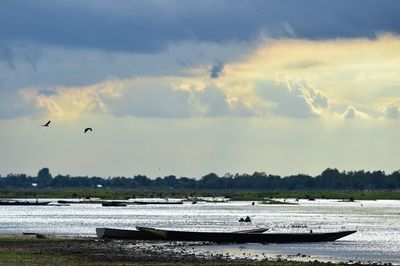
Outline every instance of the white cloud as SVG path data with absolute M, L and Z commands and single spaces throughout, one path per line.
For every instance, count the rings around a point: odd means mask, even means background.
M 316 118 L 320 116 L 374 118 L 384 115 L 396 116 L 394 107 L 386 109 L 374 104 L 386 96 L 388 103 L 395 96 L 389 84 L 396 84 L 398 77 L 394 75 L 398 57 L 388 55 L 387 50 L 394 54 L 399 52 L 393 48 L 400 42 L 395 36 L 384 36 L 375 40 L 347 40 L 333 41 L 277 40 L 267 41 L 250 56 L 244 57 L 252 46 L 248 44 L 229 44 L 225 45 L 187 42 L 170 44 L 167 50 L 152 54 L 108 53 L 93 50 L 67 49 L 58 47 L 18 46 L 13 48 L 14 69 L 7 68 L 3 63 L 0 73 L 0 92 L 3 103 L 1 117 L 27 116 L 40 113 L 31 108 L 21 107 L 22 100 L 18 99 L 16 91 L 21 88 L 32 88 L 23 90 L 24 99 L 29 99 L 38 107 L 60 117 L 79 117 L 78 114 L 92 112 L 108 112 L 117 116 L 172 117 L 188 118 L 199 116 L 207 117 L 224 116 L 277 116 L 297 118 Z M 107 82 L 121 85 L 120 97 L 110 97 L 98 87 Z M 223 69 L 224 74 L 215 79 L 209 77 L 210 65 L 214 62 L 224 62 Z M 30 64 L 26 57 L 34 47 L 38 48 L 38 52 Z M 292 78 L 275 82 L 277 74 L 283 72 Z M 364 55 L 373 49 L 376 53 L 377 59 L 372 60 Z M 188 85 L 188 90 L 175 90 L 180 86 Z M 344 110 L 349 106 L 357 106 L 354 110 Z M 378 82 L 383 84 L 383 89 L 377 89 Z M 385 71 L 380 71 L 381 66 L 386 66 Z M 375 84 L 368 84 L 372 78 Z M 309 59 L 311 55 L 315 56 L 314 60 Z M 357 50 L 349 54 L 348 50 Z M 342 73 L 349 73 L 345 78 Z M 12 104 L 5 98 L 12 99 Z M 304 79 L 310 82 L 298 81 Z
M 304 82 L 286 81 L 287 83 L 267 81 L 246 87 L 245 83 L 238 83 L 233 86 L 229 83 L 215 82 L 205 77 L 184 78 L 180 77 L 149 77 L 125 80 L 123 87 L 123 97 L 116 99 L 110 99 L 106 101 L 112 114 L 119 116 L 158 117 L 180 118 L 201 117 L 270 116 L 274 115 L 297 118 L 313 118 L 329 112 L 328 98 L 323 93 Z M 248 93 L 240 92 L 242 90 Z
M 154 117 L 171 118 L 238 116 L 249 116 L 254 115 L 253 111 L 238 99 L 229 101 L 223 90 L 212 83 L 192 78 L 172 77 L 143 77 L 126 80 L 110 80 L 89 86 L 79 87 L 29 88 L 21 90 L 21 94 L 24 100 L 40 109 L 47 111 L 46 116 L 62 119 L 76 119 L 85 114 L 94 113 L 106 113 L 116 116 Z
M 370 118 L 367 113 L 358 110 L 353 106 L 349 106 L 346 110 L 341 116 L 342 118 L 347 120 L 356 119 L 366 119 Z
M 148 77 L 133 79 L 125 82 L 124 87 L 124 96 L 119 99 L 107 101 L 111 111 L 114 115 L 121 116 L 155 117 L 178 118 L 203 117 L 240 116 L 248 116 L 253 112 L 248 108 L 239 100 L 234 103 L 229 102 L 227 94 L 220 88 L 213 83 L 201 78 L 163 77 Z
M 47 111 L 47 116 L 62 119 L 75 119 L 86 113 L 97 112 L 108 113 L 108 108 L 105 103 L 105 99 L 109 99 L 121 97 L 121 81 L 108 81 L 102 83 L 84 87 L 56 87 L 51 89 L 29 88 L 21 90 L 22 97 L 28 102 L 32 103 L 38 108 Z
M 258 94 L 264 99 L 271 103 L 273 107 L 269 110 L 265 110 L 277 115 L 298 118 L 308 118 L 317 117 L 328 111 L 329 106 L 328 97 L 318 90 L 311 86 L 306 82 L 293 81 L 289 80 L 275 82 L 269 81 L 258 82 L 256 85 Z
M 296 118 L 314 118 L 330 113 L 328 97 L 304 81 L 300 82 L 287 80 L 274 82 L 269 80 L 248 84 L 239 82 L 235 84 L 221 82 L 204 76 L 190 77 L 170 76 L 168 77 L 145 77 L 121 80 L 110 80 L 89 86 L 79 87 L 31 88 L 22 90 L 21 94 L 26 101 L 34 104 L 38 108 L 47 111 L 47 116 L 63 119 L 75 119 L 86 113 L 108 113 L 115 116 L 157 117 L 170 118 L 215 117 L 253 117 L 278 116 Z M 349 117 L 353 114 L 349 113 Z

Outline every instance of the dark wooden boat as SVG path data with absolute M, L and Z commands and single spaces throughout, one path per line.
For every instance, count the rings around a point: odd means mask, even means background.
M 257 229 L 242 230 L 238 231 L 234 231 L 233 233 L 263 233 L 269 230 L 267 229 L 269 228 L 255 228 Z
M 98 237 L 102 238 L 119 239 L 140 240 L 161 240 L 163 239 L 159 236 L 145 232 L 144 232 L 137 230 L 116 229 L 108 228 L 96 228 L 96 233 Z
M 80 201 L 65 200 L 58 200 L 57 203 L 64 204 L 73 204 L 82 203 L 83 201 L 78 200 Z
M 183 201 L 134 201 L 133 204 L 144 205 L 152 205 L 150 204 L 159 205 L 179 205 L 183 204 Z
M 324 233 L 265 233 L 267 234 L 259 233 L 245 233 L 213 232 L 192 232 L 178 231 L 155 229 L 153 228 L 137 227 L 138 230 L 144 232 L 153 234 L 165 240 L 176 241 L 205 241 L 221 243 L 286 243 L 309 242 L 316 242 L 333 241 L 356 232 L 357 231 L 344 231 Z
M 155 234 L 137 230 L 118 229 L 106 228 L 96 228 L 96 233 L 98 237 L 102 238 L 119 239 L 142 240 L 163 240 L 164 238 Z M 268 228 L 259 228 L 255 229 L 246 230 L 238 231 L 234 232 L 237 233 L 248 233 L 246 234 L 255 233 L 260 233 L 264 232 L 268 230 Z
M 103 202 L 102 205 L 104 207 L 125 207 L 128 205 L 124 202 Z
M 34 201 L 36 202 L 26 201 L 0 201 L 0 205 L 13 206 L 40 206 L 47 205 L 51 202 L 50 201 L 42 202 Z

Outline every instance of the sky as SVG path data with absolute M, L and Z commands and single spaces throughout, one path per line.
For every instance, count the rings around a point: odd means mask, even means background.
M 0 176 L 12 173 L 36 174 L 39 169 L 47 166 L 53 175 L 60 174 L 99 176 L 132 176 L 143 173 L 151 178 L 170 174 L 198 178 L 211 172 L 219 174 L 265 172 L 269 174 L 290 175 L 299 173 L 317 175 L 328 167 L 343 170 L 383 170 L 389 172 L 399 170 L 400 104 L 400 2 L 396 0 L 302 0 L 225 0 L 186 1 L 182 0 L 94 1 L 7 0 L 0 3 Z M 85 127 L 92 127 L 94 132 L 82 133 Z M 39 126 L 52 120 L 49 128 Z

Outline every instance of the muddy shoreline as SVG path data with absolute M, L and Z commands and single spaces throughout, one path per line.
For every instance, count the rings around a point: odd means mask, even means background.
M 298 266 L 307 265 L 347 265 L 343 263 L 335 264 L 329 262 L 307 261 L 294 261 L 282 259 L 270 258 L 267 254 L 263 257 L 256 260 L 252 258 L 237 258 L 233 257 L 229 254 L 212 254 L 210 253 L 198 254 L 195 248 L 200 243 L 175 242 L 153 241 L 126 241 L 101 239 L 89 237 L 46 237 L 40 240 L 34 236 L 0 236 L 0 265 L 41 265 L 45 264 L 50 265 L 279 265 L 294 265 Z M 354 261 L 351 265 L 357 265 Z

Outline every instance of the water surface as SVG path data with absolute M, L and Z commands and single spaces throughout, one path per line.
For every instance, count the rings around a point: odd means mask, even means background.
M 282 256 L 290 259 L 347 261 L 378 262 L 388 262 L 400 264 L 400 201 L 390 200 L 346 202 L 340 202 L 336 200 L 318 200 L 314 201 L 300 200 L 298 205 L 265 205 L 257 204 L 252 207 L 251 202 L 206 203 L 175 205 L 130 205 L 126 207 L 103 207 L 99 204 L 72 204 L 68 206 L 0 206 L 0 234 L 19 234 L 26 232 L 71 236 L 95 236 L 95 227 L 131 228 L 142 226 L 182 230 L 209 231 L 227 231 L 242 230 L 257 227 L 268 227 L 270 232 L 319 232 L 343 230 L 358 230 L 358 232 L 335 242 L 308 244 L 271 244 L 267 245 L 255 244 L 210 245 L 196 247 L 197 252 L 207 252 L 219 254 L 227 253 L 237 257 L 252 257 L 256 259 L 264 256 L 277 257 Z M 238 223 L 240 217 L 250 216 L 253 221 L 249 224 Z

